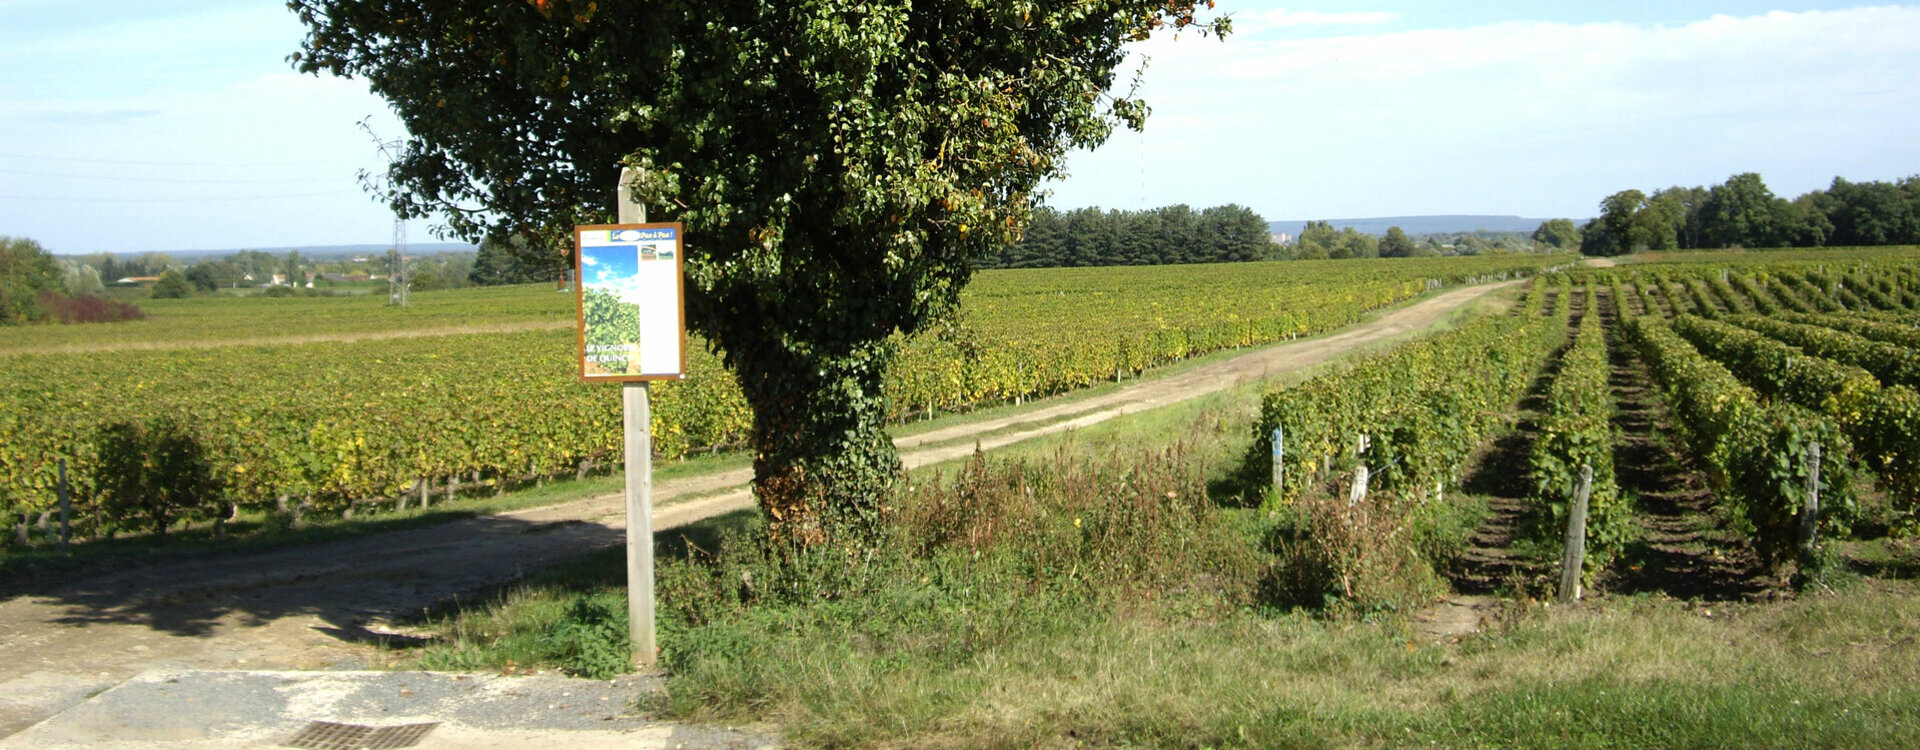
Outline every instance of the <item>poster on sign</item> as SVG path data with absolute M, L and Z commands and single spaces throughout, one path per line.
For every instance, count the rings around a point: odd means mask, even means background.
M 580 377 L 588 381 L 631 381 L 681 379 L 685 374 L 686 341 L 684 319 L 683 229 L 679 223 L 580 226 L 575 229 L 579 309 Z

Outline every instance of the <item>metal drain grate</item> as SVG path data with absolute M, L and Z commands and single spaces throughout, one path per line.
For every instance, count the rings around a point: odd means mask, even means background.
M 423 723 L 378 727 L 319 721 L 312 721 L 283 745 L 314 750 L 381 750 L 412 747 L 421 741 L 438 723 Z

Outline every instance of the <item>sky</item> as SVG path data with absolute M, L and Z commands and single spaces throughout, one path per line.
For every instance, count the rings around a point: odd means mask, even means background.
M 1836 175 L 1857 181 L 1900 179 L 1920 168 L 1920 6 L 1817 2 L 1476 2 L 1244 3 L 1225 1 L 1236 30 L 1227 40 L 1165 34 L 1134 49 L 1148 61 L 1139 91 L 1154 109 L 1144 133 L 1120 130 L 1101 149 L 1070 155 L 1067 178 L 1048 185 L 1050 203 L 1059 208 L 1245 204 L 1272 221 L 1446 213 L 1588 218 L 1604 196 L 1622 189 L 1715 184 L 1738 172 L 1760 172 L 1777 194 L 1789 197 L 1827 186 Z M 385 105 L 360 82 L 300 75 L 286 63 L 305 31 L 279 0 L 0 0 L 0 235 L 31 237 L 58 254 L 389 243 L 395 230 L 390 212 L 362 189 L 357 174 L 385 164 L 375 141 L 404 133 Z M 431 221 L 406 226 L 410 242 L 433 241 Z

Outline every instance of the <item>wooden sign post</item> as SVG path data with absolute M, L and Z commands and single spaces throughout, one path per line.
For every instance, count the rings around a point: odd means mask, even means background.
M 623 167 L 618 188 L 617 224 L 575 227 L 576 261 L 575 287 L 579 302 L 580 377 L 585 381 L 622 383 L 627 532 L 626 537 L 630 635 L 635 665 L 650 669 L 656 661 L 649 380 L 682 379 L 686 370 L 683 253 L 683 228 L 678 224 L 647 224 L 644 207 L 632 198 L 629 186 L 633 174 Z

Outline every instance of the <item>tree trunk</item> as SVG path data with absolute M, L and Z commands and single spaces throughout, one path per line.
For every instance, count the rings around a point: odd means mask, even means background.
M 826 543 L 859 548 L 876 542 L 881 526 L 881 509 L 902 464 L 885 429 L 886 404 L 883 389 L 887 348 L 878 344 L 842 357 L 763 357 L 739 364 L 742 382 L 759 385 L 747 389 L 755 417 L 752 441 L 756 453 L 754 486 L 773 541 L 813 547 Z

